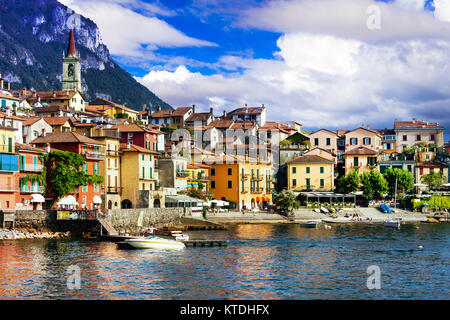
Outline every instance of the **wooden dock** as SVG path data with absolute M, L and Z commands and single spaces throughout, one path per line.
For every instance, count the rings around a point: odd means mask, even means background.
M 228 240 L 211 240 L 193 239 L 195 240 L 182 241 L 186 246 L 187 247 L 224 247 L 228 245 Z M 118 249 L 128 250 L 129 249 L 135 249 L 134 247 L 123 241 L 121 241 L 116 243 Z

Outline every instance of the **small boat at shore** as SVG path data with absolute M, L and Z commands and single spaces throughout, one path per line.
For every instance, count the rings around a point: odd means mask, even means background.
M 135 248 L 142 249 L 181 249 L 186 248 L 185 244 L 182 242 L 155 236 L 149 236 L 144 238 L 138 238 L 126 239 L 125 242 Z
M 189 235 L 185 234 L 181 231 L 172 231 L 164 229 L 160 230 L 160 229 L 153 228 L 149 228 L 144 234 L 145 235 L 152 235 L 161 237 L 166 238 L 173 239 L 177 241 L 189 241 Z
M 316 221 L 310 221 L 302 223 L 301 222 L 300 226 L 306 228 L 316 228 L 318 224 L 318 222 Z
M 384 221 L 384 226 L 389 227 L 396 228 L 400 228 L 401 220 L 399 219 L 389 219 Z

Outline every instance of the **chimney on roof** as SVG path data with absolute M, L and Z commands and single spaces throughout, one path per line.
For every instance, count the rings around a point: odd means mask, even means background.
M 10 82 L 7 82 L 7 90 L 10 91 L 11 90 L 10 87 Z
M 3 90 L 4 88 L 4 78 L 3 80 L 0 76 L 0 90 Z
M 22 94 L 21 92 L 22 96 L 26 96 L 27 90 L 28 89 L 24 88 L 22 90 Z
M 126 147 L 127 149 L 131 149 L 131 143 L 129 142 L 127 142 L 127 146 Z
M 227 117 L 227 112 L 225 109 L 223 112 L 223 116 L 224 118 Z
M 50 151 L 51 147 L 49 143 L 47 143 L 45 147 L 46 152 L 49 153 L 50 153 Z
M 412 122 L 415 123 L 416 123 L 416 118 L 412 118 Z
M 157 110 L 160 111 L 161 111 L 161 107 L 162 106 L 158 105 Z
M 214 108 L 212 107 L 210 107 L 210 115 L 213 116 L 214 112 Z
M 193 103 L 192 108 L 193 113 L 195 113 L 195 103 L 194 105 Z
M 370 126 L 371 125 L 367 124 L 367 129 L 370 130 Z
M 364 123 L 362 123 L 361 126 L 361 128 L 364 128 Z

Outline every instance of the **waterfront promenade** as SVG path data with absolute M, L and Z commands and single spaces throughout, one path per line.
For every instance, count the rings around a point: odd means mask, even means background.
M 322 213 L 315 212 L 309 209 L 300 209 L 295 211 L 293 216 L 287 217 L 276 213 L 256 212 L 242 214 L 241 212 L 223 212 L 208 214 L 207 216 L 207 220 L 215 223 L 234 224 L 238 224 L 279 223 L 300 223 L 308 221 L 315 221 L 320 222 L 324 219 L 328 220 L 332 219 L 329 215 Z M 397 212 L 392 214 L 386 214 L 381 212 L 376 208 L 356 208 L 352 211 L 347 211 L 347 214 L 357 213 L 362 220 L 363 221 L 352 221 L 355 222 L 382 222 L 390 218 L 402 218 L 403 221 L 408 222 L 416 222 L 425 221 L 427 218 L 427 214 L 397 209 Z M 346 212 L 332 214 L 341 218 L 345 216 Z M 196 218 L 202 218 L 200 215 Z

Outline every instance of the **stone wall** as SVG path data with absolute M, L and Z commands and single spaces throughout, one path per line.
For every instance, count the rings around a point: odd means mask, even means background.
M 190 209 L 178 208 L 138 208 L 134 209 L 121 209 L 107 210 L 107 221 L 117 230 L 136 230 L 138 227 L 140 214 L 143 212 L 144 218 L 143 226 L 148 228 L 151 224 L 155 227 L 179 227 L 183 225 L 182 218 L 184 216 L 189 216 L 192 214 Z

